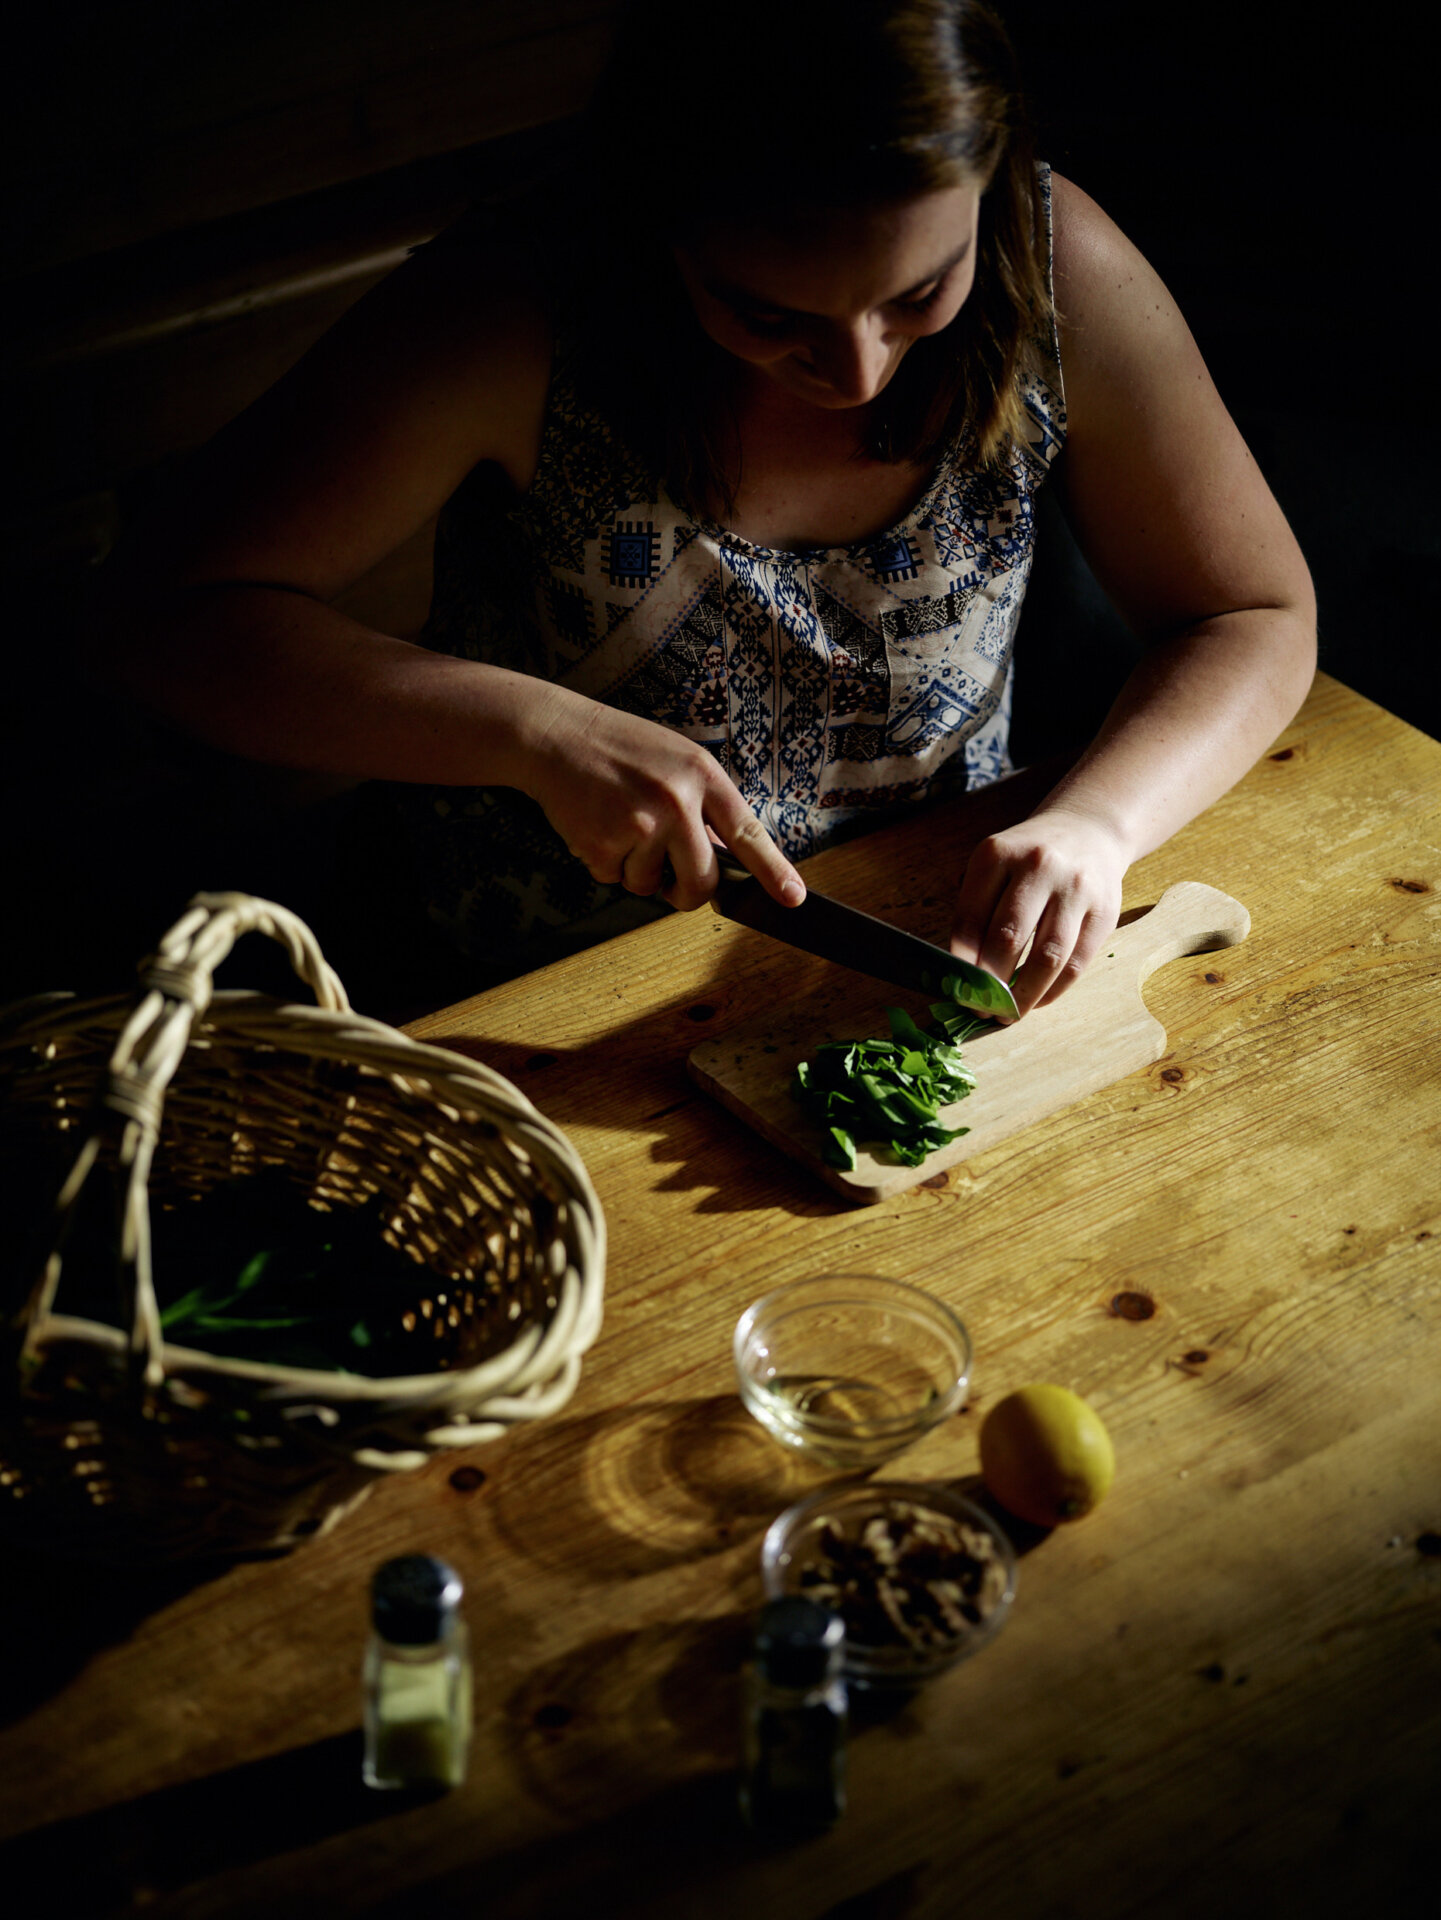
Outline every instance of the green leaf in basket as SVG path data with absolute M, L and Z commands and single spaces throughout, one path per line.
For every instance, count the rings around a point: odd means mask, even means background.
M 152 1209 L 153 1267 L 163 1327 L 170 1338 L 215 1354 L 275 1365 L 383 1375 L 416 1372 L 416 1352 L 402 1322 L 416 1307 L 427 1279 L 423 1268 L 385 1237 L 394 1206 L 377 1194 L 358 1206 L 316 1207 L 284 1169 L 271 1169 L 220 1186 L 201 1198 Z M 445 1365 L 449 1354 L 437 1353 L 432 1364 Z
M 212 1277 L 161 1312 L 161 1328 L 190 1324 L 201 1324 L 205 1318 L 233 1306 L 243 1295 L 256 1287 L 265 1277 L 272 1261 L 272 1251 L 264 1248 L 249 1259 L 232 1282 L 218 1276 Z
M 269 1250 L 262 1250 L 254 1255 L 243 1267 L 236 1281 L 235 1292 L 236 1297 L 257 1285 L 264 1277 L 271 1263 L 272 1255 Z
M 316 1326 L 323 1323 L 324 1316 L 314 1315 L 264 1317 L 204 1314 L 196 1317 L 192 1324 L 198 1330 L 209 1332 L 220 1332 L 273 1330 Z

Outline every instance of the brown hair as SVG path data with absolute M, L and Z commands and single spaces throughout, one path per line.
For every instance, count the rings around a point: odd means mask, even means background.
M 911 346 L 872 412 L 879 457 L 932 462 L 963 436 L 983 464 L 1001 460 L 1020 438 L 1024 413 L 1018 385 L 1049 317 L 1044 219 L 1030 133 L 1008 37 L 996 15 L 979 0 L 632 0 L 588 116 L 583 153 L 591 198 L 589 234 L 572 313 L 578 381 L 681 503 L 732 502 L 716 448 L 729 377 L 725 357 L 701 330 L 674 264 L 669 244 L 718 214 L 769 221 L 815 209 L 877 204 L 959 184 L 983 184 L 975 286 L 954 322 Z

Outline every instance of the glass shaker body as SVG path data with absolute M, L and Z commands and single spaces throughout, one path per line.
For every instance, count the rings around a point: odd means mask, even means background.
M 821 1832 L 833 1825 L 845 1809 L 845 1750 L 848 1720 L 846 1687 L 841 1676 L 843 1641 L 840 1619 L 807 1601 L 788 1599 L 769 1603 L 762 1616 L 755 1658 L 745 1678 L 743 1767 L 740 1800 L 743 1817 L 758 1831 L 782 1835 Z
M 471 1727 L 472 1676 L 465 1623 L 457 1621 L 448 1641 L 429 1647 L 393 1646 L 372 1633 L 365 1662 L 364 1778 L 369 1787 L 392 1788 L 431 1784 L 455 1787 L 465 1778 Z
M 364 1660 L 364 1781 L 374 1788 L 454 1787 L 465 1778 L 471 1732 L 473 1683 L 467 1627 L 459 1612 L 460 1581 L 449 1567 L 425 1555 L 387 1563 L 377 1574 L 374 1591 L 374 1621 Z

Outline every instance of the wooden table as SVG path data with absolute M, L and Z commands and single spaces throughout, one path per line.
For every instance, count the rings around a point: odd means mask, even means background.
M 694 1040 L 790 994 L 876 990 L 703 913 L 676 918 L 418 1023 L 417 1032 L 498 1065 L 571 1134 L 592 1172 L 612 1230 L 606 1323 L 570 1407 L 539 1427 L 384 1485 L 340 1530 L 285 1562 L 247 1565 L 196 1585 L 6 1567 L 4 1811 L 12 1874 L 38 1870 L 58 1913 L 487 1915 L 597 1914 L 935 1920 L 971 1911 L 1020 1916 L 1371 1914 L 1435 1871 L 1422 1834 L 1434 1807 L 1441 1528 L 1441 989 L 1441 746 L 1325 678 L 1295 724 L 1233 793 L 1128 876 L 1127 906 L 1143 906 L 1175 879 L 1205 879 L 1248 904 L 1254 929 L 1242 948 L 1173 963 L 1146 990 L 1170 1037 L 1164 1059 L 923 1188 L 869 1209 L 847 1208 L 689 1086 L 682 1063 Z M 1070 1383 L 1097 1404 L 1116 1439 L 1119 1479 L 1104 1508 L 1025 1554 L 1013 1620 L 984 1654 L 851 1743 L 851 1809 L 833 1835 L 792 1849 L 762 1850 L 734 1825 L 735 1676 L 759 1593 L 758 1539 L 803 1479 L 737 1407 L 729 1339 L 738 1312 L 770 1283 L 831 1267 L 909 1277 L 961 1312 L 977 1348 L 972 1406 L 889 1470 L 924 1479 L 973 1473 L 979 1411 L 1033 1378 Z M 476 1640 L 478 1729 L 469 1784 L 444 1802 L 403 1808 L 356 1786 L 355 1726 L 368 1571 L 389 1553 L 441 1549 L 464 1573 Z M 1023 783 L 832 852 L 808 866 L 812 883 L 937 936 L 964 850 L 1025 797 Z

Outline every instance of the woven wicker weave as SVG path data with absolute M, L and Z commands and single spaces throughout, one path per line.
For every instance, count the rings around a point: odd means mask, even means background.
M 62 1552 L 104 1559 L 155 1560 L 282 1551 L 331 1527 L 379 1477 L 556 1411 L 570 1396 L 601 1319 L 604 1219 L 584 1167 L 562 1134 L 498 1073 L 354 1013 L 307 927 L 284 908 L 240 894 L 197 897 L 142 971 L 140 999 L 43 996 L 0 1013 L 0 1147 L 48 1134 L 76 1150 L 47 1235 L 15 1297 L 3 1303 L 14 1333 L 0 1376 L 0 1532 Z M 398 1300 L 388 1339 L 415 1346 L 414 1372 L 386 1379 L 225 1359 L 164 1342 L 150 1267 L 150 1209 L 173 1206 L 236 1178 L 278 1166 L 313 1203 L 340 1209 L 383 1197 L 384 1237 L 416 1258 L 414 1297 Z M 86 1181 L 108 1174 L 121 1196 L 117 1273 L 132 1309 L 130 1332 L 64 1314 L 63 1230 Z M 320 1004 L 312 1009 L 241 991 L 212 991 L 213 974 L 240 935 L 255 929 L 280 941 Z

